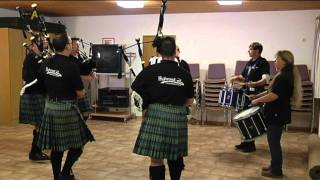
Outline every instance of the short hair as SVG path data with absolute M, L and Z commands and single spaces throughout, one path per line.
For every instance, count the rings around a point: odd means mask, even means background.
M 74 41 L 79 41 L 81 39 L 78 37 L 72 37 L 71 40 Z
M 262 53 L 263 49 L 263 47 L 261 43 L 257 42 L 254 42 L 250 44 L 249 48 L 251 48 L 255 50 L 258 50 L 260 54 Z
M 164 56 L 174 56 L 176 51 L 176 46 L 175 39 L 173 37 L 167 36 L 163 38 L 162 38 L 159 50 L 160 51 L 159 53 Z
M 66 46 L 69 42 L 69 36 L 66 34 L 60 34 L 56 36 L 54 37 L 56 38 L 54 38 L 52 43 L 54 48 L 57 52 L 62 52 L 65 48 Z

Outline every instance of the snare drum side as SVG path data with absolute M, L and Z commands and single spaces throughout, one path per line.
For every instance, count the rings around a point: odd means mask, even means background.
M 252 107 L 237 114 L 234 118 L 234 122 L 236 123 L 238 129 L 239 129 L 241 136 L 242 134 L 242 139 L 244 139 L 244 141 L 249 140 L 251 140 L 265 133 L 266 127 L 265 129 L 265 124 L 263 120 L 264 120 L 259 107 Z

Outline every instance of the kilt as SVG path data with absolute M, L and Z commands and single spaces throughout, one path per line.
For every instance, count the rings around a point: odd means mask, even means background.
M 39 132 L 39 138 L 37 144 L 38 147 L 42 149 L 50 149 L 56 151 L 63 151 L 67 150 L 71 148 L 82 148 L 88 141 L 92 141 L 94 140 L 93 136 L 84 121 L 78 109 L 76 101 L 55 101 L 47 100 L 45 106 L 44 117 L 43 121 L 40 125 Z
M 93 110 L 94 109 L 92 109 L 87 96 L 84 97 L 77 100 L 78 102 L 78 107 L 81 113 L 89 112 Z
M 39 125 L 42 121 L 44 112 L 45 100 L 46 96 L 42 94 L 23 94 L 20 98 L 19 117 L 19 123 L 26 124 Z
M 140 129 L 134 148 L 133 152 L 140 155 L 148 156 L 155 159 L 177 160 L 178 157 L 183 157 L 188 155 L 188 139 L 187 114 L 185 106 L 179 106 L 160 104 L 153 104 L 149 105 Z

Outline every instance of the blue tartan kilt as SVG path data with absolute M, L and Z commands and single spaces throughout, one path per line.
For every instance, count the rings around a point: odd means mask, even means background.
M 187 112 L 185 106 L 179 106 L 160 104 L 153 104 L 149 105 L 145 116 L 143 121 L 135 144 L 133 152 L 140 155 L 147 156 L 157 159 L 177 160 L 179 157 L 183 157 L 188 155 L 188 135 L 187 116 Z
M 42 149 L 50 149 L 56 151 L 63 151 L 67 150 L 71 148 L 81 148 L 89 141 L 93 141 L 94 138 L 91 132 L 87 126 L 77 106 L 77 101 L 53 101 L 47 100 L 45 106 L 44 117 L 43 121 L 40 125 L 39 132 L 39 138 L 37 144 L 38 147 Z
M 39 125 L 42 121 L 44 112 L 45 102 L 46 96 L 42 94 L 22 94 L 24 95 L 20 96 L 19 116 L 19 123 L 24 124 Z
M 78 102 L 78 107 L 81 113 L 83 113 L 93 111 L 93 110 L 87 97 L 87 96 L 84 97 L 77 100 Z

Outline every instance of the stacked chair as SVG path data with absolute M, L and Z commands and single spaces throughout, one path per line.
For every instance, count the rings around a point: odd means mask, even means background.
M 200 114 L 200 120 L 202 124 L 202 111 L 201 107 L 202 97 L 202 85 L 200 79 L 200 71 L 199 64 L 197 63 L 195 64 L 189 64 L 190 72 L 191 75 L 193 80 L 194 96 L 196 104 L 195 105 L 196 110 L 196 114 Z
M 207 121 L 207 109 L 217 110 L 221 110 L 221 108 L 218 103 L 219 99 L 219 94 L 220 90 L 224 87 L 226 80 L 226 75 L 225 64 L 209 64 L 207 76 L 205 80 L 204 81 L 204 102 L 206 118 L 206 123 Z
M 248 61 L 246 61 L 238 60 L 237 62 L 236 60 L 235 74 L 236 75 L 240 75 L 245 67 L 245 66 Z
M 302 101 L 301 106 L 300 108 L 294 107 L 292 107 L 292 117 L 296 117 L 294 119 L 300 120 L 300 123 L 302 123 L 302 121 L 309 121 L 309 127 L 311 132 L 312 132 L 314 127 L 313 126 L 315 125 L 312 118 L 313 108 L 313 84 L 310 80 L 310 73 L 307 67 L 307 65 L 303 64 L 299 64 L 295 66 L 298 68 L 300 74 L 302 87 Z M 297 125 L 297 128 L 301 127 L 302 124 Z M 293 123 L 292 126 L 294 127 Z M 305 122 L 304 125 L 306 125 Z
M 310 80 L 309 72 L 307 66 L 307 65 L 302 64 L 300 65 L 296 65 L 299 71 L 302 83 L 302 88 L 303 92 L 302 96 L 302 103 L 300 108 L 293 108 L 294 111 L 311 112 L 312 112 L 313 106 L 313 84 Z
M 270 84 L 272 80 L 275 76 L 277 73 L 275 66 L 275 62 L 273 61 L 268 61 L 270 69 L 270 78 L 269 82 L 265 87 L 266 91 L 268 89 Z
M 277 72 L 275 66 L 275 62 L 273 61 L 268 61 L 270 69 L 270 81 L 273 79 Z

